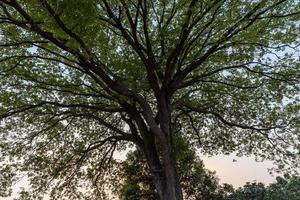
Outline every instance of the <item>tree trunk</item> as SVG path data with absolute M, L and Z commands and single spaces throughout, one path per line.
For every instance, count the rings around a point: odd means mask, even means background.
M 164 159 L 163 168 L 161 169 L 162 173 L 157 173 L 157 168 L 155 169 L 154 170 L 152 166 L 151 172 L 153 179 L 153 181 L 160 199 L 161 200 L 183 200 L 181 185 L 180 185 L 178 173 L 177 173 L 175 157 L 174 153 L 170 148 L 166 148 L 166 149 L 163 154 Z
M 142 134 L 143 142 L 142 148 L 146 157 L 147 163 L 150 169 L 151 174 L 152 178 L 154 184 L 160 200 L 183 200 L 183 195 L 178 173 L 177 174 L 176 158 L 174 150 L 172 143 L 172 131 L 170 126 L 171 122 L 171 106 L 166 94 L 162 93 L 159 99 L 159 122 L 153 127 L 150 126 L 150 130 L 141 126 L 140 130 Z M 158 126 L 160 130 L 156 130 Z M 159 148 L 156 146 L 159 145 Z
M 176 162 L 176 158 L 174 150 L 172 143 L 171 117 L 171 107 L 167 92 L 164 93 L 162 92 L 158 101 L 159 103 L 159 121 L 160 127 L 163 133 L 163 135 L 160 139 L 161 146 L 162 150 L 163 169 L 164 173 L 165 182 L 162 195 L 160 200 L 183 200 L 182 190 L 177 169 Z
M 174 152 L 171 144 L 171 140 L 167 140 L 167 137 L 163 144 L 161 144 L 162 162 L 159 158 L 155 144 L 153 140 L 149 137 L 145 142 L 145 148 L 144 150 L 147 162 L 150 169 L 151 174 L 152 178 L 154 184 L 160 200 L 183 200 L 181 185 L 179 180 L 179 176 L 177 172 L 175 153 Z
M 163 152 L 164 160 L 164 170 L 165 174 L 166 186 L 165 191 L 164 191 L 162 200 L 182 200 L 183 198 L 181 185 L 179 180 L 179 176 L 177 171 L 175 154 L 171 145 L 171 141 L 168 141 L 168 144 L 165 144 Z

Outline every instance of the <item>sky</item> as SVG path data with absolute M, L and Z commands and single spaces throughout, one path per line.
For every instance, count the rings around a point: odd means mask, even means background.
M 220 183 L 227 183 L 232 184 L 235 188 L 243 186 L 247 182 L 251 182 L 255 181 L 260 182 L 267 184 L 271 183 L 275 180 L 276 176 L 271 176 L 267 170 L 274 166 L 271 161 L 258 162 L 257 163 L 253 157 L 238 157 L 231 155 L 227 156 L 223 155 L 208 157 L 203 157 L 201 158 L 204 162 L 206 168 L 212 171 L 215 171 L 217 176 L 220 180 Z

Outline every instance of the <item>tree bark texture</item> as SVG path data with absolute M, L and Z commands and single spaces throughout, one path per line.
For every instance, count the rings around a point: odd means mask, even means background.
M 172 143 L 171 117 L 171 107 L 166 94 L 162 94 L 158 100 L 159 104 L 159 124 L 161 131 L 162 135 L 158 137 L 161 153 L 160 157 L 156 146 L 155 145 L 155 139 L 151 140 L 144 140 L 148 145 L 145 152 L 151 172 L 156 189 L 161 200 L 182 200 L 183 198 L 182 190 L 181 185 L 179 179 L 179 175 L 177 171 L 176 161 L 176 157 Z M 152 136 L 156 134 L 153 132 Z
M 182 200 L 183 198 L 181 186 L 179 179 L 179 176 L 177 172 L 175 154 L 171 145 L 167 143 L 166 143 L 164 147 L 162 147 L 162 164 L 158 157 L 157 153 L 152 154 L 150 153 L 146 153 L 147 160 L 151 173 L 154 185 L 160 198 L 160 200 Z

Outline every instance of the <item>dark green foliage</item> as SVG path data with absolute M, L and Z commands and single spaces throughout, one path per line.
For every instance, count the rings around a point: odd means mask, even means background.
M 136 150 L 128 154 L 126 160 L 120 164 L 120 172 L 119 177 L 115 177 L 123 182 L 120 186 L 118 193 L 120 199 L 125 200 L 156 200 L 159 198 L 155 192 L 155 187 L 151 179 L 151 175 L 150 174 L 149 169 L 146 164 L 146 161 L 143 155 L 140 151 Z
M 267 192 L 265 200 L 300 200 L 300 176 L 292 176 L 287 178 L 279 177 L 276 178 L 276 182 L 271 184 L 267 189 Z
M 228 199 L 233 200 L 300 200 L 300 177 L 298 176 L 290 176 L 292 177 L 285 178 L 281 177 L 277 177 L 275 182 L 267 186 L 261 183 L 255 183 L 257 182 L 250 183 L 246 183 L 242 188 L 238 188 L 235 192 L 228 197 Z
M 231 197 L 232 199 L 239 200 L 264 200 L 266 196 L 266 193 L 267 189 L 266 189 L 264 184 L 255 182 L 251 183 L 247 182 L 242 188 L 238 188 Z

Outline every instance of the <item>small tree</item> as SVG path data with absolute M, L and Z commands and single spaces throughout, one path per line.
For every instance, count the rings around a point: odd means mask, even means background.
M 127 144 L 134 144 L 140 149 L 147 161 L 157 193 L 162 200 L 181 200 L 183 195 L 174 152 L 176 148 L 172 138 L 177 134 L 182 134 L 203 153 L 215 154 L 224 153 L 253 154 L 258 157 L 274 160 L 282 171 L 286 167 L 298 167 L 299 161 L 299 59 L 296 55 L 299 43 L 299 1 L 291 0 L 230 0 L 139 0 L 135 1 L 115 0 L 0 0 L 0 63 L 0 108 L 1 128 L 0 143 L 1 153 L 0 158 L 7 167 L 1 168 L 10 180 L 15 178 L 11 174 L 27 173 L 28 179 L 37 196 L 50 188 L 53 198 L 69 197 L 73 199 L 88 198 L 84 195 L 104 198 L 102 194 L 106 190 L 103 183 L 114 151 L 125 149 Z M 4 186 L 9 186 L 11 182 L 7 180 Z

